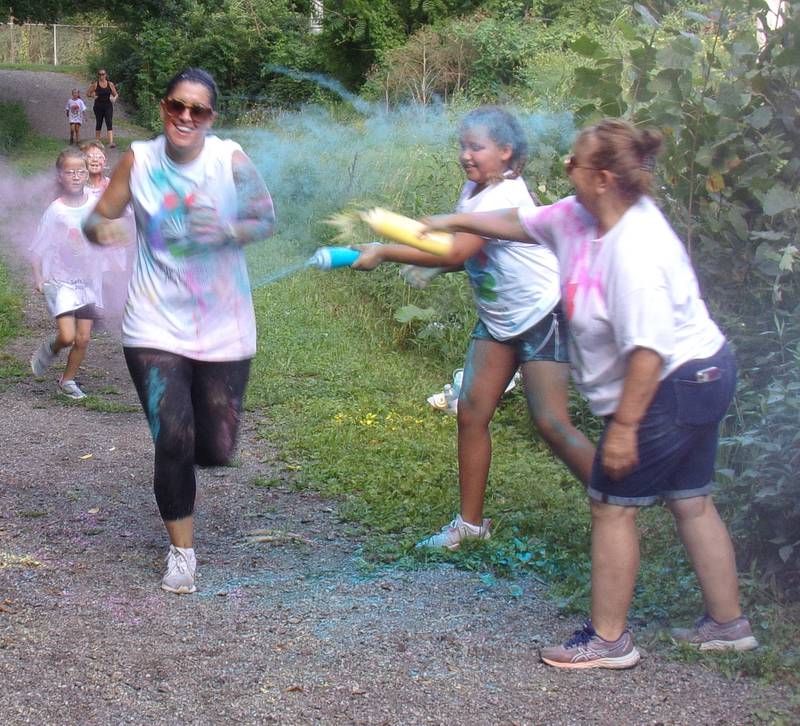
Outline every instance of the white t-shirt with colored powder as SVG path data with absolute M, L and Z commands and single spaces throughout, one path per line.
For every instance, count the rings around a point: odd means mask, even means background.
M 241 360 L 254 356 L 256 348 L 256 326 L 244 252 L 236 243 L 211 246 L 195 243 L 187 233 L 187 211 L 193 200 L 203 199 L 212 203 L 224 223 L 236 221 L 237 213 L 237 191 L 233 180 L 232 155 L 241 148 L 237 143 L 209 135 L 199 156 L 186 164 L 175 163 L 166 155 L 164 137 L 131 144 L 134 160 L 129 181 L 136 221 L 138 249 L 123 318 L 123 345 L 156 348 L 198 360 L 215 362 Z
M 82 231 L 82 223 L 94 207 L 95 199 L 86 193 L 80 206 L 69 206 L 59 198 L 50 204 L 43 215 L 29 249 L 32 255 L 41 261 L 41 273 L 45 283 L 54 286 L 71 286 L 68 303 L 61 298 L 55 308 L 54 296 L 47 296 L 52 315 L 58 315 L 92 303 L 102 306 L 102 249 L 88 241 Z
M 557 304 L 560 296 L 557 259 L 548 248 L 523 242 L 494 239 L 488 239 L 478 253 L 465 261 L 464 267 L 468 275 L 479 317 L 494 338 L 502 341 L 518 336 L 543 319 Z M 457 205 L 458 212 L 480 212 L 517 207 L 533 209 L 535 205 L 523 178 L 517 177 L 488 186 L 474 196 L 475 182 L 466 181 Z
M 68 114 L 68 122 L 71 123 L 82 124 L 84 118 L 86 107 L 84 102 L 81 98 L 75 99 L 71 98 L 67 101 L 66 110 Z
M 571 363 L 576 384 L 589 401 L 591 409 L 596 415 L 610 415 L 617 409 L 622 392 L 628 356 L 637 346 L 654 350 L 664 360 L 661 381 L 687 361 L 712 356 L 724 344 L 724 337 L 710 317 L 700 294 L 698 282 L 685 249 L 666 219 L 650 198 L 644 196 L 629 208 L 617 224 L 603 236 L 598 237 L 595 218 L 572 196 L 549 206 L 519 209 L 519 219 L 527 234 L 533 239 L 552 248 L 559 261 L 563 305 L 569 323 Z

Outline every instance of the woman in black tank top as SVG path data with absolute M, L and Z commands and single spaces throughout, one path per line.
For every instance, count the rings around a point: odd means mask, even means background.
M 97 74 L 97 80 L 92 83 L 87 91 L 87 97 L 95 99 L 93 109 L 96 120 L 96 139 L 100 140 L 102 125 L 105 120 L 108 137 L 109 148 L 116 148 L 113 139 L 113 103 L 118 99 L 118 93 L 114 84 L 108 80 L 106 70 L 100 69 Z

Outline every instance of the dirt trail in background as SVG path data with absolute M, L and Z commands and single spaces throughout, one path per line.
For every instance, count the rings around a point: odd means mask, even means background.
M 294 491 L 278 451 L 256 431 L 269 429 L 269 411 L 247 412 L 237 467 L 205 470 L 199 473 L 197 523 L 199 593 L 177 598 L 158 589 L 167 540 L 151 494 L 152 446 L 114 334 L 96 334 L 80 377 L 87 391 L 115 413 L 63 402 L 55 394 L 56 367 L 41 381 L 27 374 L 29 354 L 53 326 L 40 296 L 27 295 L 24 302 L 26 335 L 4 347 L 4 358 L 19 365 L 0 380 L 2 458 L 0 462 L 0 724 L 20 724 L 302 724 L 746 724 L 758 713 L 787 708 L 787 693 L 746 680 L 734 682 L 709 671 L 652 655 L 630 672 L 564 673 L 539 664 L 536 645 L 565 637 L 574 623 L 560 619 L 533 579 L 519 581 L 525 593 L 517 600 L 504 582 L 488 589 L 476 574 L 441 566 L 413 573 L 388 569 L 369 577 L 359 568 L 359 539 L 346 535 L 334 503 L 312 493 Z M 31 87 L 17 72 L 0 72 L 0 96 Z M 57 108 L 63 93 L 60 84 L 46 108 Z M 285 482 L 268 488 L 258 485 L 259 479 Z M 264 541 L 247 540 L 257 530 Z
M 25 106 L 30 124 L 35 130 L 44 135 L 63 140 L 66 146 L 69 139 L 69 131 L 65 110 L 66 103 L 70 97 L 72 88 L 77 86 L 87 107 L 85 122 L 81 128 L 81 140 L 87 140 L 95 137 L 95 118 L 92 110 L 93 100 L 86 97 L 85 91 L 93 80 L 62 73 L 14 70 L 0 70 L 0 101 L 21 101 Z M 120 89 L 120 100 L 114 104 L 114 115 L 113 122 L 115 134 L 128 137 L 143 131 L 130 122 L 124 106 L 124 90 Z M 116 161 L 116 153 L 114 149 L 107 149 L 107 154 L 111 162 Z M 105 144 L 106 130 L 104 125 L 101 137 Z

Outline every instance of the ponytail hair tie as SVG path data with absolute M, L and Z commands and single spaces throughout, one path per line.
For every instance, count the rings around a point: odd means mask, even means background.
M 656 164 L 656 159 L 654 154 L 647 154 L 643 156 L 640 164 L 640 168 L 645 171 L 651 173 L 654 171 Z

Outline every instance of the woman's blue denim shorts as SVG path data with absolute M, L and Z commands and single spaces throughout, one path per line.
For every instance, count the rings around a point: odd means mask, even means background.
M 471 334 L 471 338 L 478 340 L 486 340 L 514 347 L 520 364 L 532 361 L 551 361 L 569 363 L 567 344 L 567 326 L 560 303 L 536 324 L 518 336 L 505 340 L 498 340 L 492 336 L 482 321 L 478 320 Z
M 727 343 L 710 358 L 692 360 L 671 373 L 659 386 L 652 402 L 639 426 L 638 435 L 639 464 L 635 470 L 620 480 L 613 480 L 603 471 L 602 462 L 603 445 L 611 417 L 607 418 L 605 430 L 599 441 L 588 491 L 590 498 L 601 502 L 625 506 L 648 506 L 660 499 L 678 499 L 706 495 L 712 490 L 719 425 L 733 398 L 736 384 L 736 366 L 733 354 Z

